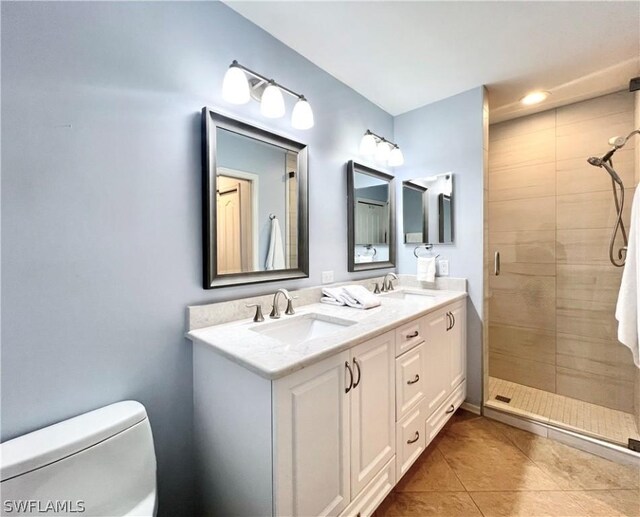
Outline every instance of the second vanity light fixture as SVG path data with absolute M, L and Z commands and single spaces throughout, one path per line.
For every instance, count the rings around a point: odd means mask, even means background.
M 404 162 L 403 154 L 398 145 L 378 135 L 367 129 L 360 143 L 360 154 L 364 156 L 373 157 L 377 162 L 386 164 L 393 167 L 402 165 Z
M 279 118 L 285 115 L 285 105 L 282 91 L 298 99 L 293 110 L 291 120 L 292 126 L 296 129 L 309 129 L 314 126 L 314 119 L 312 110 L 304 95 L 295 92 L 274 81 L 245 67 L 234 60 L 225 75 L 223 83 L 222 94 L 225 100 L 234 104 L 246 104 L 253 98 L 260 102 L 260 112 L 267 118 Z

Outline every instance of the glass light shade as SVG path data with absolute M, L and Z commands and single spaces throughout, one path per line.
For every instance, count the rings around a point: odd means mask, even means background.
M 223 80 L 222 95 L 225 100 L 233 104 L 244 104 L 250 101 L 250 92 L 249 85 L 246 74 L 239 67 L 232 66 L 227 71 Z
M 388 161 L 391 150 L 390 145 L 385 141 L 381 141 L 376 145 L 375 156 L 375 160 L 381 163 L 385 163 Z
M 403 165 L 404 161 L 403 154 L 399 147 L 394 147 L 391 151 L 389 155 L 388 161 L 388 165 L 393 167 Z
M 372 134 L 365 134 L 362 139 L 360 145 L 359 151 L 361 155 L 366 156 L 372 156 L 376 153 L 377 142 L 375 138 Z
M 296 129 L 304 130 L 309 129 L 314 126 L 314 118 L 312 110 L 309 103 L 303 99 L 299 99 L 296 103 L 293 110 L 291 120 L 292 126 Z
M 260 110 L 263 116 L 270 118 L 281 118 L 285 113 L 285 106 L 282 93 L 279 87 L 273 84 L 269 84 L 264 91 L 262 95 Z

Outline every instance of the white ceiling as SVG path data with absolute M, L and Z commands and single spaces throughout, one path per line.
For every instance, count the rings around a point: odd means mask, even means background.
M 229 6 L 391 114 L 397 115 L 484 84 L 489 88 L 492 120 L 509 118 L 523 112 L 518 101 L 528 90 L 543 89 L 553 92 L 543 108 L 624 88 L 630 78 L 640 72 L 640 2 L 522 1 L 499 2 L 413 1 L 227 1 Z

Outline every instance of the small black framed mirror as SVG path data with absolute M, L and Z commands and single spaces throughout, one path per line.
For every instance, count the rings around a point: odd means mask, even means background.
M 349 272 L 395 267 L 396 255 L 395 226 L 395 181 L 392 175 L 355 162 L 350 160 L 347 169 L 348 206 L 348 268 Z
M 202 111 L 203 170 L 203 233 L 204 289 L 238 285 L 308 277 L 308 146 L 283 136 L 224 115 L 205 107 Z

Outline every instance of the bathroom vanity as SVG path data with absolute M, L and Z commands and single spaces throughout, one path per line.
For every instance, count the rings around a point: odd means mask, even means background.
M 312 302 L 296 309 L 296 314 L 256 323 L 246 319 L 192 330 L 187 334 L 194 343 L 193 354 L 196 457 L 204 514 L 231 515 L 370 516 L 466 398 L 466 292 L 401 288 L 381 295 L 382 305 L 367 311 Z

